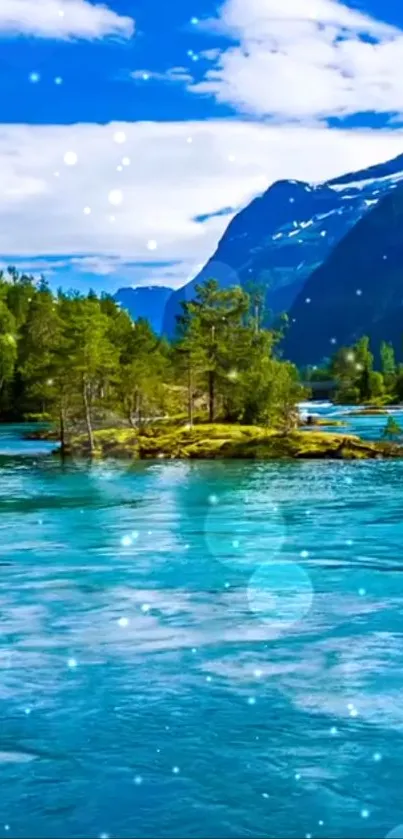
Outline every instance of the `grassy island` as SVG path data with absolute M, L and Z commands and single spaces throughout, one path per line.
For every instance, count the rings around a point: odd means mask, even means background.
M 223 424 L 204 424 L 191 427 L 166 426 L 150 427 L 138 435 L 133 429 L 109 429 L 94 432 L 95 456 L 103 458 L 154 459 L 255 459 L 264 460 L 287 459 L 326 459 L 359 460 L 403 457 L 403 446 L 385 442 L 366 442 L 355 436 L 315 431 L 292 431 L 286 434 L 260 427 Z M 69 451 L 74 456 L 85 456 L 90 454 L 87 436 L 82 435 L 72 439 Z
M 11 268 L 0 274 L 0 417 L 3 421 L 42 420 L 49 430 L 37 433 L 58 442 L 57 450 L 61 455 L 139 458 L 250 458 L 254 459 L 309 458 L 365 459 L 402 456 L 397 428 L 388 427 L 387 440 L 373 444 L 349 435 L 321 429 L 342 428 L 340 420 L 312 418 L 309 429 L 303 428 L 298 405 L 310 395 L 299 370 L 281 355 L 281 340 L 287 327 L 286 318 L 269 316 L 262 290 L 251 282 L 248 291 L 238 286 L 223 289 L 212 279 L 195 288 L 195 299 L 184 302 L 175 334 L 168 339 L 155 334 L 146 320 L 133 321 L 111 296 L 104 294 L 52 291 L 44 279 L 38 281 Z M 400 380 L 403 388 L 403 369 L 396 368 L 392 350 L 388 345 L 382 346 L 383 374 L 373 370 L 367 338 L 362 338 L 352 350 L 339 350 L 326 375 L 340 383 L 339 397 L 356 397 L 372 405 L 390 398 L 400 399 Z

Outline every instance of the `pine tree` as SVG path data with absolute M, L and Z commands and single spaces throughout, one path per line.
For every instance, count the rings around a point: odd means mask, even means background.
M 398 440 L 402 438 L 403 434 L 403 430 L 398 421 L 390 415 L 387 422 L 383 432 L 383 437 L 390 440 Z

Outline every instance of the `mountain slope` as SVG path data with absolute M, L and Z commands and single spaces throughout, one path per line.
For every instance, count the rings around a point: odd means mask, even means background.
M 300 365 L 317 364 L 324 358 L 328 357 L 340 346 L 350 345 L 365 333 L 370 336 L 373 349 L 377 350 L 382 339 L 392 341 L 400 357 L 403 339 L 403 184 L 391 194 L 386 195 L 372 211 L 359 221 L 332 252 L 324 264 L 314 271 L 289 312 L 290 327 L 283 344 L 283 355 Z
M 356 223 L 387 194 L 396 189 L 403 174 L 403 154 L 394 160 L 317 185 L 296 181 L 280 181 L 274 184 L 260 197 L 255 199 L 232 220 L 218 245 L 216 252 L 199 274 L 187 285 L 172 293 L 167 302 L 163 329 L 170 336 L 175 328 L 176 316 L 181 310 L 180 302 L 193 298 L 196 284 L 214 276 L 224 288 L 237 283 L 247 288 L 249 280 L 262 284 L 267 290 L 266 305 L 276 313 L 289 309 L 313 271 L 325 261 L 332 250 Z
M 134 320 L 141 318 L 147 319 L 156 333 L 160 334 L 162 330 L 163 320 L 166 303 L 172 292 L 171 288 L 159 286 L 150 286 L 148 287 L 129 287 L 119 289 L 114 296 L 115 301 L 120 303 L 122 307 L 126 309 Z

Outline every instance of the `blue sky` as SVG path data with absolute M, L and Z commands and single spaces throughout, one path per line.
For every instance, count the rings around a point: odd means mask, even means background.
M 0 262 L 47 274 L 54 285 L 113 290 L 124 284 L 165 284 L 177 286 L 190 279 L 211 254 L 232 215 L 276 179 L 283 177 L 320 180 L 403 153 L 403 6 L 396 0 L 370 0 L 361 4 L 330 0 L 230 0 L 220 3 L 178 0 L 171 4 L 158 0 L 113 0 L 100 6 L 87 0 L 2 0 L 0 7 L 0 179 Z

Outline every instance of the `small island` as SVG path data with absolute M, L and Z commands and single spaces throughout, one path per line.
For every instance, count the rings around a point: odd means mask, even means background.
M 203 424 L 191 426 L 153 426 L 140 434 L 130 429 L 108 429 L 94 432 L 94 456 L 101 457 L 139 459 L 244 459 L 267 460 L 292 459 L 300 460 L 325 459 L 352 460 L 395 458 L 403 458 L 403 446 L 390 442 L 367 442 L 354 435 L 333 434 L 326 432 L 293 430 L 286 434 L 260 427 L 218 424 Z M 90 452 L 86 434 L 71 440 L 69 454 L 77 456 L 88 456 Z
M 57 441 L 54 452 L 63 457 L 151 459 L 331 459 L 352 460 L 403 457 L 403 447 L 395 427 L 380 442 L 369 442 L 344 432 L 341 419 L 300 416 L 299 404 L 310 396 L 308 376 L 315 378 L 313 371 L 300 371 L 281 355 L 281 342 L 288 324 L 284 317 L 269 321 L 259 287 L 221 289 L 214 279 L 197 287 L 194 299 L 184 303 L 175 334 L 170 340 L 155 334 L 146 320 L 133 320 L 110 295 L 53 292 L 46 282 L 8 269 L 8 275 L 0 275 L 0 408 L 3 421 L 34 421 L 37 427 L 26 436 L 46 438 Z M 380 399 L 391 400 L 384 387 L 400 392 L 400 373 L 392 377 L 393 360 L 389 346 L 382 349 L 387 376 L 373 371 L 367 339 L 360 339 L 356 347 L 336 354 L 325 373 L 338 379 L 341 397 L 349 393 L 359 399 Z M 374 410 L 384 410 L 377 402 Z

